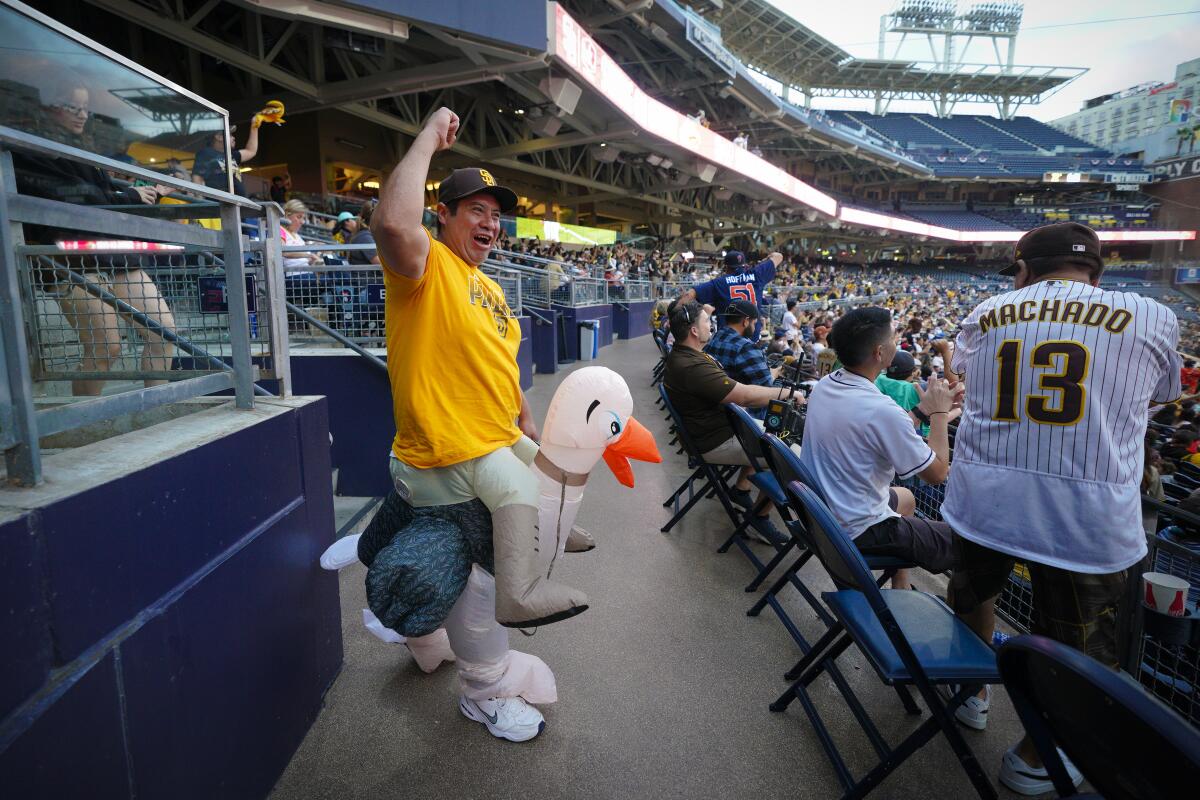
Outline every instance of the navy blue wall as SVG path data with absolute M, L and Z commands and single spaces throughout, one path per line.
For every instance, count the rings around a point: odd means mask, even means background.
M 574 307 L 564 306 L 553 306 L 559 314 L 559 338 L 558 342 L 560 359 L 574 361 L 579 359 L 579 340 L 578 325 L 579 321 L 598 319 L 600 323 L 599 336 L 599 346 L 603 347 L 612 344 L 613 329 L 612 304 Z
M 317 715 L 324 693 L 340 669 L 342 650 L 337 578 L 316 563 L 334 535 L 326 402 L 321 398 L 130 474 L 0 523 L 0 781 L 0 797 L 27 798 L 89 797 L 260 798 L 266 795 Z
M 351 351 L 335 355 L 304 355 L 304 351 L 298 350 L 291 355 L 293 390 L 297 395 L 325 395 L 329 405 L 329 428 L 333 438 L 332 465 L 338 469 L 337 494 L 360 497 L 378 497 L 386 495 L 391 489 L 387 458 L 396 432 L 388 376 Z
M 437 26 L 472 34 L 498 42 L 541 52 L 547 48 L 547 0 L 506 0 L 499 2 L 492 0 L 395 0 L 347 0 L 344 5 L 359 6 L 387 13 L 414 22 L 427 22 Z
M 622 339 L 629 339 L 650 334 L 650 314 L 654 305 L 654 301 L 640 301 L 623 304 L 619 303 L 613 303 L 613 319 L 614 333 Z
M 532 388 L 533 382 L 534 366 L 533 343 L 532 334 L 533 322 L 527 315 L 519 318 L 521 330 L 521 343 L 517 359 L 520 370 L 520 384 L 523 391 Z
M 559 353 L 558 314 L 555 310 L 538 311 L 531 311 L 532 318 L 531 337 L 533 363 L 538 374 L 552 374 L 557 372 Z

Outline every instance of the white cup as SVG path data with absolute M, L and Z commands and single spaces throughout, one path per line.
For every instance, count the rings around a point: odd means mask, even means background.
M 1147 572 L 1143 574 L 1144 590 L 1144 602 L 1147 607 L 1157 612 L 1176 617 L 1183 617 L 1185 613 L 1189 583 L 1185 580 L 1169 574 L 1154 572 Z

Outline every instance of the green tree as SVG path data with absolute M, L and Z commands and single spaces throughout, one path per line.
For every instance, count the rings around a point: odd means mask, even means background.
M 1193 130 L 1186 126 L 1184 126 L 1177 129 L 1176 133 L 1177 141 L 1177 150 L 1176 155 L 1178 156 L 1182 154 L 1183 147 L 1189 140 L 1193 140 L 1194 138 Z

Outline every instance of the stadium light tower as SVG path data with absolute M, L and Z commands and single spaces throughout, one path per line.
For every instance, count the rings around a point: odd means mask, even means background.
M 1023 4 L 1019 2 L 990 2 L 974 3 L 960 14 L 956 0 L 902 0 L 892 12 L 881 17 L 878 55 L 879 59 L 897 60 L 900 52 L 911 36 L 925 39 L 936 69 L 950 74 L 964 69 L 965 55 L 973 42 L 978 39 L 990 40 L 995 57 L 993 67 L 1000 74 L 1013 74 L 1016 40 L 1023 16 Z M 938 116 L 946 116 L 955 102 L 948 93 L 942 95 L 937 102 Z M 890 33 L 901 35 L 892 53 L 888 57 L 886 36 Z M 882 95 L 877 95 L 875 113 L 885 113 Z M 1008 116 L 1010 100 L 1005 99 L 1000 110 L 1002 116 Z M 1007 53 L 1002 53 L 1002 42 L 1006 45 Z M 957 47 L 958 40 L 965 38 L 965 42 Z

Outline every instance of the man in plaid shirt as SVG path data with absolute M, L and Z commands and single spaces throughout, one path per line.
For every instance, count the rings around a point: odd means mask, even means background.
M 750 337 L 755 329 L 759 316 L 757 306 L 745 300 L 732 300 L 722 315 L 725 319 L 725 325 L 718 328 L 703 350 L 717 360 L 728 375 L 739 383 L 769 387 L 774 385 L 782 367 L 772 370 L 768 365 L 764 351 Z M 762 418 L 765 409 L 746 409 L 757 418 Z

